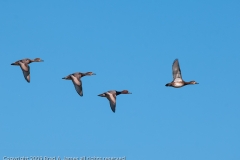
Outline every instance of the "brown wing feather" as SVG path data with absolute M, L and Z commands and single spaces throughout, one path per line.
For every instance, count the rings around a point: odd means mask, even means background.
M 24 77 L 27 82 L 30 82 L 30 66 L 29 65 L 24 63 L 20 63 L 20 66 L 22 70 Z
M 176 81 L 174 82 L 178 81 L 182 81 L 181 70 L 179 64 L 178 59 L 175 59 L 172 66 L 173 81 Z
M 110 104 L 110 106 L 113 112 L 115 112 L 116 108 L 116 94 L 110 93 L 109 92 L 105 94 L 107 94 L 107 99 L 109 100 Z
M 72 80 L 75 88 L 77 92 L 80 96 L 83 96 L 82 83 L 82 81 L 80 80 L 76 83 L 75 81 L 77 80 L 73 81 L 75 80 Z

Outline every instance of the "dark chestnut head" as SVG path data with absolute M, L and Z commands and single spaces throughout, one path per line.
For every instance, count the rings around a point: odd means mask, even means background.
M 200 84 L 195 81 L 190 81 L 190 84 Z
M 35 59 L 31 61 L 35 62 L 43 62 L 43 60 L 39 58 L 35 58 Z
M 87 76 L 96 75 L 95 73 L 91 72 L 87 72 L 83 75 L 89 75 Z
M 123 90 L 122 92 L 121 90 L 121 94 L 133 94 L 127 90 Z

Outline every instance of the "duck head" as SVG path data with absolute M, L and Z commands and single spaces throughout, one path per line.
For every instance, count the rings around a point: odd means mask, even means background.
M 123 90 L 122 92 L 121 90 L 121 94 L 133 94 L 127 90 Z
M 96 75 L 96 74 L 92 72 L 88 72 L 85 74 L 91 76 L 92 75 Z
M 190 84 L 200 84 L 198 83 L 197 82 L 193 80 L 194 81 L 190 81 Z

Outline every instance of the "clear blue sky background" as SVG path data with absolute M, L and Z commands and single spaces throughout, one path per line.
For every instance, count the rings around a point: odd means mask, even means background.
M 239 94 L 240 82 L 239 66 L 240 54 L 240 2 L 236 0 L 225 1 L 221 0 L 200 1 L 156 0 L 137 1 L 119 0 L 112 1 L 100 0 L 85 1 L 81 0 L 57 0 L 47 1 L 15 0 L 11 1 L 0 0 L 0 54 L 1 86 L 0 93 L 1 97 L 0 126 L 0 159 L 4 156 L 12 157 L 19 156 L 59 156 L 63 157 L 100 156 L 126 156 L 128 160 L 144 160 L 148 159 L 165 160 L 240 160 L 240 122 L 239 118 L 240 112 Z M 165 87 L 166 83 L 172 81 L 172 63 L 175 58 L 179 58 L 183 79 L 187 81 L 196 80 L 200 85 L 187 86 L 179 89 Z M 83 72 L 92 71 L 98 75 L 82 78 L 83 84 L 84 96 L 80 97 L 76 92 L 71 81 L 61 80 L 64 76 L 77 71 Z M 9 65 L 22 58 L 38 58 L 42 58 L 44 63 L 31 63 L 31 83 L 26 82 L 19 67 Z M 116 114 L 111 111 L 108 100 L 96 95 L 112 89 L 120 90 L 127 89 L 133 93 L 132 95 L 121 95 L 117 97 L 117 103 Z

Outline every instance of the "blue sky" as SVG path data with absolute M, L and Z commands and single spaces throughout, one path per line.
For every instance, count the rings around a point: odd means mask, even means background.
M 34 156 L 87 157 L 124 157 L 133 160 L 159 159 L 168 160 L 236 160 L 240 158 L 240 133 L 239 120 L 240 108 L 239 97 L 240 77 L 238 68 L 240 57 L 240 17 L 240 2 L 236 0 L 184 1 L 171 0 L 165 1 L 156 0 L 140 1 L 114 0 L 116 1 L 96 0 L 89 1 L 71 0 L 33 1 L 28 0 L 14 1 L 0 0 L 0 66 L 2 75 L 0 81 L 1 85 L 0 140 L 0 157 Z M 175 58 L 179 59 L 183 79 L 187 81 L 195 80 L 201 84 L 184 87 L 179 89 L 165 87 L 166 83 L 172 81 L 172 63 Z M 71 81 L 60 79 L 72 72 L 84 72 L 91 71 L 96 73 L 96 76 L 82 78 L 84 96 L 80 97 L 76 92 Z M 31 63 L 31 83 L 26 82 L 19 67 L 9 65 L 19 59 L 42 57 L 44 63 Z M 121 95 L 117 97 L 117 103 L 116 114 L 111 111 L 108 100 L 96 95 L 112 89 L 117 90 L 129 89 L 133 95 Z

